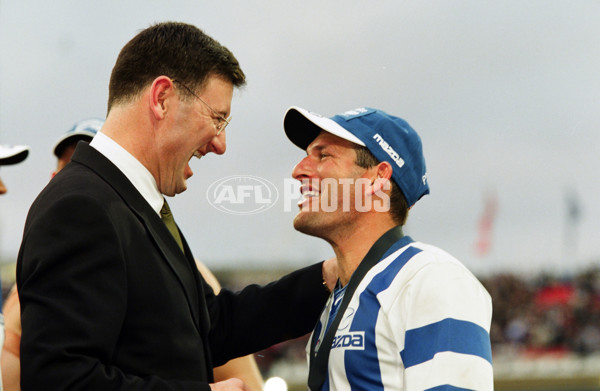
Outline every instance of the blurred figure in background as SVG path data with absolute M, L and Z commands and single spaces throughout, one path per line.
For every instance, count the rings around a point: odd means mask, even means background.
M 20 391 L 20 349 L 21 329 L 20 306 L 16 285 L 14 285 L 11 290 L 3 307 L 5 318 L 6 342 L 2 348 L 2 352 L 0 362 L 2 374 L 2 382 L 0 391 Z M 78 122 L 55 142 L 53 152 L 57 159 L 56 169 L 51 174 L 52 178 L 70 162 L 76 146 L 79 141 L 89 143 L 102 127 L 104 120 L 97 118 L 89 118 Z M 241 379 L 254 390 L 262 390 L 263 380 L 253 355 L 232 360 L 226 364 L 214 369 L 216 381 L 226 380 L 232 377 L 236 377 Z M 9 154 L 8 149 L 2 150 L 0 145 L 0 164 L 10 164 L 18 162 L 20 157 L 25 158 L 28 150 L 23 147 L 13 147 L 12 154 L 5 160 L 13 163 L 4 163 L 3 153 Z M 198 269 L 217 294 L 221 288 L 217 279 L 203 263 L 197 261 Z M 0 191 L 6 191 L 0 180 Z
M 0 145 L 0 166 L 10 165 L 20 163 L 27 158 L 29 151 L 29 147 L 21 145 L 17 146 Z M 2 312 L 0 310 L 0 347 L 3 346 L 5 337 L 4 328 L 4 320 Z M 5 194 L 8 190 L 0 178 L 0 195 Z M 2 305 L 1 284 L 1 278 L 0 281 L 0 309 Z M 2 382 L 0 382 L 0 391 L 3 389 Z M 2 373 L 0 370 L 0 378 L 2 378 Z
M 68 131 L 63 134 L 55 143 L 53 149 L 53 153 L 57 159 L 57 163 L 56 170 L 52 173 L 52 177 L 65 167 L 70 161 L 76 146 L 79 141 L 90 142 L 103 125 L 104 120 L 97 118 L 89 118 L 78 122 Z
M 0 145 L 0 166 L 13 165 L 22 162 L 28 156 L 29 150 L 29 146 L 20 145 L 16 146 Z M 0 178 L 0 195 L 5 194 L 8 190 Z

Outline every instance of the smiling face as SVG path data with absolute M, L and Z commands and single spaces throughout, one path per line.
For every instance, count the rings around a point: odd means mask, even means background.
M 294 226 L 298 231 L 311 235 L 327 239 L 337 230 L 347 228 L 355 221 L 358 214 L 355 203 L 356 192 L 364 194 L 363 189 L 357 187 L 357 180 L 369 178 L 373 174 L 370 169 L 359 167 L 356 163 L 356 154 L 353 143 L 326 132 L 321 132 L 307 148 L 307 156 L 298 163 L 294 169 L 292 175 L 295 179 L 302 181 L 301 190 L 302 198 L 298 205 L 300 209 L 294 220 Z
M 193 174 L 189 164 L 190 159 L 195 156 L 199 158 L 209 153 L 223 154 L 226 149 L 226 130 L 217 135 L 217 126 L 221 120 L 219 116 L 229 117 L 233 90 L 232 83 L 216 76 L 212 76 L 207 81 L 202 90 L 197 94 L 202 101 L 193 96 L 186 96 L 185 91 L 178 91 L 171 104 L 171 112 L 167 113 L 168 125 L 160 128 L 156 135 L 159 157 L 159 165 L 155 174 L 158 189 L 164 194 L 170 196 L 183 192 L 187 189 L 187 181 Z M 173 83 L 174 89 L 178 87 L 177 83 Z M 214 112 L 207 107 L 214 108 Z

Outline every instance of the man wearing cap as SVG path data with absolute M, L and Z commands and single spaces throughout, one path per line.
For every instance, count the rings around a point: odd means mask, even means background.
M 11 165 L 19 163 L 25 160 L 28 155 L 29 151 L 29 147 L 22 145 L 14 146 L 4 145 L 0 145 L 0 166 Z M 0 178 L 0 195 L 6 193 L 8 190 Z
M 101 128 L 105 120 L 98 118 L 89 118 L 77 122 L 55 142 L 53 149 L 53 153 L 57 159 L 57 167 L 53 174 L 53 176 L 61 170 L 70 162 L 76 146 L 79 141 L 84 141 L 89 143 Z
M 361 108 L 327 118 L 293 106 L 285 114 L 284 129 L 289 139 L 308 154 L 294 168 L 292 176 L 301 182 L 302 198 L 293 224 L 297 230 L 330 242 L 337 258 L 339 274 L 338 284 L 325 307 L 307 346 L 310 368 L 308 384 L 311 391 L 348 389 L 373 390 L 493 390 L 493 376 L 489 332 L 492 311 L 491 298 L 479 281 L 456 259 L 439 248 L 416 241 L 402 233 L 409 209 L 430 191 L 420 137 L 404 120 L 373 108 Z
M 26 159 L 29 153 L 29 147 L 22 145 L 16 146 L 0 145 L 0 166 L 11 165 L 19 163 Z M 5 335 L 4 330 L 4 318 L 1 310 L 2 306 L 2 296 L 0 293 L 0 347 L 4 346 Z M 8 190 L 0 178 L 0 195 L 5 194 Z M 3 389 L 2 382 L 0 381 L 0 391 Z M 0 379 L 2 378 L 2 373 L 0 369 Z M 2 291 L 0 282 L 0 292 Z

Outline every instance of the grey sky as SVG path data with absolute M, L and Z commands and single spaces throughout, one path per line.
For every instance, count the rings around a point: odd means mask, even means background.
M 286 108 L 296 105 L 327 115 L 362 106 L 376 107 L 406 119 L 422 136 L 432 192 L 413 207 L 406 231 L 417 240 L 435 244 L 455 255 L 478 274 L 505 270 L 535 271 L 543 268 L 571 270 L 600 260 L 600 160 L 597 155 L 600 144 L 600 1 L 585 0 L 493 1 L 310 1 L 296 2 L 220 1 L 43 1 L 0 0 L 0 143 L 31 145 L 31 156 L 21 165 L 2 168 L 0 175 L 10 191 L 0 199 L 0 256 L 5 262 L 15 259 L 28 206 L 47 182 L 55 162 L 50 149 L 57 137 L 79 119 L 105 115 L 108 79 L 120 48 L 138 31 L 157 21 L 174 20 L 194 23 L 233 51 L 248 76 L 248 86 L 234 95 L 233 120 L 227 130 L 228 152 L 223 156 L 209 156 L 190 164 L 195 174 L 188 182 L 189 190 L 169 202 L 197 258 L 204 260 L 210 267 L 256 265 L 262 267 L 299 266 L 333 255 L 327 243 L 296 233 L 290 224 L 295 213 L 285 212 L 282 201 L 263 213 L 249 216 L 232 215 L 217 211 L 207 201 L 206 192 L 212 182 L 231 175 L 254 175 L 271 181 L 282 193 L 285 180 L 303 153 L 288 141 L 281 128 Z M 499 204 L 490 254 L 479 258 L 473 250 L 485 192 L 495 192 Z M 570 246 L 565 246 L 566 191 L 576 193 L 582 212 Z

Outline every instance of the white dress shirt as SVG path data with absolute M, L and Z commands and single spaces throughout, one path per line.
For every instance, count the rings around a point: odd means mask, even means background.
M 148 169 L 126 150 L 113 140 L 102 132 L 98 132 L 89 144 L 96 149 L 114 164 L 129 180 L 160 217 L 160 212 L 165 200 L 158 188 L 155 179 Z

